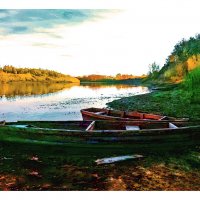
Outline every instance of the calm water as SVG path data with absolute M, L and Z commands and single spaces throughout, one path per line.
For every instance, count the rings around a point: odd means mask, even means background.
M 0 84 L 0 120 L 12 121 L 23 120 L 81 120 L 82 118 L 80 113 L 80 109 L 90 107 L 106 107 L 106 103 L 122 97 L 128 97 L 126 96 L 141 94 L 149 92 L 148 88 L 139 86 L 123 85 L 107 85 L 91 84 L 87 85 L 65 84 L 55 83 L 57 84 L 37 83 L 14 83 L 10 84 Z

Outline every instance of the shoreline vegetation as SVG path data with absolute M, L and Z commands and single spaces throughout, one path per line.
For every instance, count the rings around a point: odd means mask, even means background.
M 144 75 L 140 76 L 136 76 L 131 74 L 121 74 L 119 73 L 115 75 L 117 76 L 111 76 L 101 75 L 93 74 L 86 76 L 80 76 L 76 77 L 80 80 L 81 83 L 103 83 L 108 84 L 112 83 L 117 84 L 137 84 L 135 85 L 141 84 L 141 81 L 148 76 Z

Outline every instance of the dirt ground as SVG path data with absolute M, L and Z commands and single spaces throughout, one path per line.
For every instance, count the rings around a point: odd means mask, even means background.
M 104 191 L 169 191 L 196 191 L 200 190 L 200 172 L 196 171 L 190 172 L 182 171 L 173 167 L 168 167 L 163 164 L 155 165 L 146 168 L 141 166 L 123 166 L 113 164 L 102 166 L 94 167 L 92 170 L 86 167 L 82 168 L 77 166 L 67 165 L 62 166 L 61 173 L 56 175 L 49 181 L 45 182 L 45 176 L 41 173 L 36 170 L 20 176 L 8 174 L 0 174 L 0 190 L 6 191 L 13 190 L 15 191 L 20 190 L 24 191 L 29 190 L 39 191 L 42 190 L 63 190 L 67 191 L 71 190 Z

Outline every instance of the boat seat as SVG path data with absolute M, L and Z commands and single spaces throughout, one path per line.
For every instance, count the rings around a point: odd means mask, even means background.
M 168 117 L 167 116 L 163 116 L 163 117 L 158 120 L 168 120 Z
M 172 128 L 177 129 L 178 127 L 172 123 L 169 123 L 169 128 Z
M 140 130 L 140 127 L 138 126 L 132 126 L 128 125 L 124 128 L 126 128 L 126 130 Z
M 125 117 L 126 113 L 124 110 L 123 112 L 122 112 L 120 117 L 123 118 Z

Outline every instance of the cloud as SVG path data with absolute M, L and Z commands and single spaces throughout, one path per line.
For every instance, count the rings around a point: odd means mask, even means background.
M 55 26 L 60 25 L 70 26 L 75 25 L 82 23 L 86 21 L 95 20 L 103 18 L 105 14 L 111 12 L 111 10 L 86 10 L 82 9 L 80 10 L 66 9 L 68 10 L 60 9 L 35 9 L 13 10 L 7 10 L 3 9 L 5 10 L 0 10 L 0 26 L 5 29 L 4 33 L 0 33 L 2 35 L 16 34 L 35 33 L 39 32 L 39 29 L 43 29 L 43 33 L 48 34 L 53 37 L 58 38 L 60 36 L 49 33 L 48 30 L 49 29 Z
M 10 27 L 10 29 L 9 33 L 19 34 L 22 33 L 27 33 L 29 29 L 28 27 L 24 26 L 12 26 L 14 27 Z

